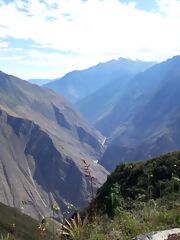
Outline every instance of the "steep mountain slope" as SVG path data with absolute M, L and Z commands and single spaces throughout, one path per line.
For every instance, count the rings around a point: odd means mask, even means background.
M 102 150 L 102 143 L 103 137 L 97 132 L 90 128 L 82 118 L 75 112 L 71 106 L 51 90 L 46 89 L 27 83 L 27 82 L 0 72 L 0 168 L 2 181 L 1 185 L 0 198 L 3 203 L 20 208 L 23 202 L 27 203 L 23 211 L 32 216 L 44 215 L 49 213 L 52 202 L 57 202 L 61 208 L 61 212 L 67 209 L 66 204 L 71 203 L 77 208 L 86 204 L 88 197 L 89 187 L 89 180 L 85 178 L 81 159 L 85 158 L 87 163 L 91 165 L 92 173 L 96 180 L 97 187 L 102 184 L 106 177 L 107 173 L 104 168 L 97 164 L 93 161 L 101 156 Z
M 128 83 L 131 78 L 132 77 L 127 75 L 127 76 L 120 78 L 117 80 L 112 81 L 96 91 L 96 92 L 78 101 L 75 105 L 82 114 L 91 124 L 96 125 L 96 122 L 99 122 L 101 118 L 102 118 L 108 114 L 116 104 L 116 103 L 120 96 L 121 95 L 128 84 Z
M 117 60 L 113 60 L 103 63 L 97 65 L 84 70 L 78 71 L 74 71 L 67 74 L 63 77 L 47 84 L 45 86 L 54 90 L 59 93 L 72 103 L 74 103 L 83 98 L 93 93 L 99 89 L 112 81 L 125 78 L 129 78 L 134 75 L 144 70 L 153 65 L 153 62 L 133 61 L 128 59 L 120 58 Z
M 124 92 L 129 85 L 130 79 L 132 79 L 136 74 L 144 71 L 153 65 L 153 63 L 149 62 L 134 61 L 130 60 L 126 60 L 124 58 L 124 62 L 126 61 L 126 63 L 128 67 L 126 69 L 122 70 L 122 67 L 116 75 L 116 79 L 111 81 L 107 84 L 99 89 L 97 91 L 78 101 L 77 101 L 75 105 L 86 119 L 88 119 L 89 122 L 94 125 L 107 115 L 109 113 L 110 113 L 113 108 L 117 103 L 117 102 L 120 97 Z M 121 74 L 121 72 L 126 71 L 126 74 Z M 112 75 L 111 78 L 115 77 L 114 76 L 112 71 Z
M 111 137 L 111 143 L 109 147 L 106 151 L 101 161 L 102 165 L 111 171 L 120 161 L 135 160 L 155 156 L 164 152 L 180 149 L 180 101 L 180 57 L 178 56 L 156 65 L 142 73 L 139 74 L 131 80 L 129 86 L 124 93 L 119 99 L 115 107 L 95 125 L 104 135 Z
M 116 104 L 119 98 L 124 92 L 127 87 L 130 80 L 132 76 L 126 76 L 113 81 L 98 90 L 94 93 L 78 101 L 75 105 L 77 108 L 82 114 L 92 125 L 96 126 L 97 123 L 107 115 L 108 115 Z

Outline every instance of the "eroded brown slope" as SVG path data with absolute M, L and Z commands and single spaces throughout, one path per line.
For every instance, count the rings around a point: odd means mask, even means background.
M 52 91 L 44 89 L 0 72 L 0 155 L 1 187 L 0 200 L 9 205 L 22 208 L 24 212 L 37 217 L 38 213 L 43 214 L 49 214 L 50 210 L 50 203 L 55 202 L 59 203 L 62 211 L 66 210 L 66 204 L 71 203 L 77 208 L 85 205 L 88 199 L 89 185 L 88 180 L 85 178 L 81 159 L 84 157 L 91 166 L 97 187 L 104 182 L 107 173 L 104 168 L 97 164 L 93 161 L 101 155 L 102 149 L 101 142 L 103 137 L 88 126 L 78 113 L 75 112 L 70 105 L 69 105 Z

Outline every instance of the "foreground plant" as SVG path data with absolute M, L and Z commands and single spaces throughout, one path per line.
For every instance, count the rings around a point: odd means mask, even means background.
M 80 240 L 82 234 L 86 225 L 87 225 L 87 217 L 84 218 L 84 220 L 82 220 L 79 213 L 77 211 L 77 213 L 74 217 L 69 220 L 65 219 L 66 225 L 65 223 L 62 227 L 63 230 L 62 233 L 63 236 L 67 236 L 69 238 L 73 240 Z
M 0 240 L 15 240 L 15 238 L 11 236 L 9 235 L 11 234 L 6 234 L 8 235 L 3 237 L 3 236 L 2 234 Z
M 85 159 L 82 159 L 83 165 L 84 163 L 84 169 L 85 175 L 88 179 L 89 177 L 91 192 L 91 199 L 90 206 L 92 210 L 93 222 L 96 223 L 97 211 L 96 207 L 96 203 L 94 189 L 94 178 L 91 172 L 90 165 L 88 164 L 87 163 Z
M 46 235 L 46 219 L 43 218 L 38 228 L 39 230 L 39 236 L 40 240 L 44 240 Z
M 53 225 L 53 240 L 55 239 L 55 229 L 54 220 L 55 214 L 57 214 L 60 209 L 58 205 L 53 203 L 51 206 L 52 213 Z

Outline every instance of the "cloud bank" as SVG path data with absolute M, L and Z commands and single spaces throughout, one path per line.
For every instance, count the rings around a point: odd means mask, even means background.
M 22 1 L 18 0 L 11 1 L 0 0 L 0 46 L 1 56 L 0 61 L 6 61 L 7 64 L 1 64 L 5 70 L 16 71 L 11 73 L 24 78 L 43 77 L 57 77 L 65 73 L 74 69 L 81 69 L 113 58 L 124 57 L 143 60 L 160 61 L 165 59 L 174 55 L 180 54 L 180 0 L 157 0 L 157 7 L 152 11 L 147 11 L 140 9 L 136 6 L 136 1 L 125 3 L 118 0 L 45 0 Z M 14 67 L 8 68 L 5 66 L 12 62 L 12 58 L 17 58 L 16 62 Z

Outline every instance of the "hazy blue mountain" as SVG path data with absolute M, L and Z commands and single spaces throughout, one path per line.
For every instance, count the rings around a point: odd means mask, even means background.
M 68 203 L 74 204 L 75 209 L 85 205 L 89 199 L 90 183 L 84 172 L 83 158 L 91 167 L 92 174 L 95 178 L 95 188 L 99 186 L 106 180 L 107 171 L 101 166 L 94 161 L 102 155 L 103 148 L 102 146 L 103 136 L 89 126 L 75 110 L 55 92 L 49 89 L 45 89 L 7 74 L 0 72 L 0 159 L 1 185 L 0 198 L 2 203 L 21 209 L 23 206 L 24 212 L 34 217 L 41 215 L 47 215 L 51 210 L 51 203 L 58 203 L 61 209 L 60 216 L 62 216 L 62 211 L 66 211 Z M 24 207 L 23 201 L 27 203 Z
M 119 98 L 124 92 L 128 86 L 130 79 L 131 79 L 137 74 L 146 70 L 151 67 L 154 63 L 150 62 L 134 61 L 127 59 L 126 60 L 125 60 L 127 64 L 126 72 L 127 70 L 126 75 L 121 75 L 121 71 L 116 75 L 116 79 L 111 81 L 107 84 L 99 89 L 95 92 L 82 99 L 81 99 L 75 103 L 75 105 L 79 110 L 82 114 L 91 124 L 96 125 L 96 122 L 100 121 L 100 119 L 107 115 L 113 108 L 116 104 Z
M 72 103 L 75 103 L 85 97 L 95 92 L 107 84 L 114 80 L 120 80 L 118 79 L 128 78 L 150 67 L 153 63 L 149 62 L 137 61 L 128 60 L 130 59 L 119 58 L 118 60 L 112 60 L 104 63 L 100 63 L 97 65 L 84 70 L 79 71 L 75 71 L 68 73 L 63 77 L 47 84 L 45 86 L 54 90 L 59 93 Z
M 53 80 L 49 79 L 29 79 L 28 82 L 34 84 L 41 86 L 50 82 L 51 81 Z
M 102 133 L 111 138 L 111 143 L 101 160 L 101 164 L 111 171 L 119 162 L 132 160 L 145 159 L 169 151 L 180 149 L 180 56 L 176 56 L 152 67 L 144 72 L 139 74 L 129 82 L 128 87 L 120 97 L 116 105 L 106 116 L 96 123 L 96 126 Z
M 75 105 L 86 119 L 92 124 L 94 125 L 102 118 L 109 113 L 116 104 L 116 103 L 120 96 L 124 91 L 127 86 L 129 81 L 132 77 L 131 73 L 128 77 L 128 73 L 127 76 L 120 77 L 118 80 L 114 80 L 107 84 L 103 87 L 99 89 L 94 93 L 78 101 Z

